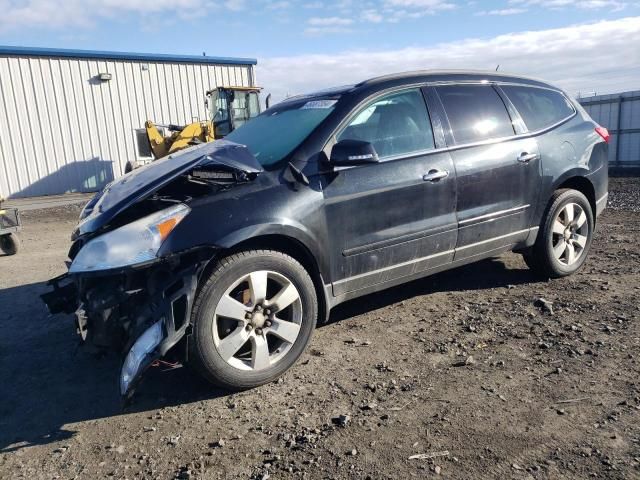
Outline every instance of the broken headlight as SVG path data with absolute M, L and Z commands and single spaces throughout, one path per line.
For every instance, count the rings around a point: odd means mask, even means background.
M 152 352 L 163 340 L 162 320 L 157 322 L 145 331 L 136 341 L 127 355 L 122 367 L 120 381 L 121 394 L 125 396 L 128 392 L 132 381 L 141 373 L 141 368 Z
M 69 269 L 69 273 L 75 273 L 106 270 L 144 263 L 155 259 L 162 244 L 171 232 L 190 211 L 190 208 L 183 204 L 179 204 L 167 209 L 162 210 L 94 238 L 81 248 L 71 265 Z

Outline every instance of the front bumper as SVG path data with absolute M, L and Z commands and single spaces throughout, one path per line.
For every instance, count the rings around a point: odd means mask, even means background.
M 130 397 L 146 369 L 156 360 L 164 356 L 188 333 L 192 308 L 202 264 L 198 263 L 186 266 L 161 263 L 142 269 L 131 269 L 109 274 L 65 274 L 50 281 L 53 291 L 43 294 L 42 298 L 51 313 L 75 313 L 77 332 L 83 341 L 103 349 L 115 351 L 121 355 L 120 392 L 125 397 Z

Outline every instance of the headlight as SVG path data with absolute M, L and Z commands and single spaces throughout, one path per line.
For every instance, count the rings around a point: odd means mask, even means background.
M 191 210 L 185 204 L 180 204 L 160 211 L 90 240 L 78 253 L 69 269 L 70 273 L 84 272 L 105 270 L 143 263 L 152 260 L 156 257 L 161 245 L 171 232 Z

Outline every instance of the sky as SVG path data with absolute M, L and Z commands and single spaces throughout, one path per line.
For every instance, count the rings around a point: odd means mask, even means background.
M 301 0 L 0 0 L 0 44 L 7 45 L 160 53 L 250 57 L 258 59 L 257 82 L 278 100 L 287 96 L 333 86 L 353 83 L 378 75 L 418 69 L 480 69 L 501 71 L 538 77 L 559 85 L 575 97 L 640 89 L 640 0 L 495 0 L 485 1 L 451 0 Z

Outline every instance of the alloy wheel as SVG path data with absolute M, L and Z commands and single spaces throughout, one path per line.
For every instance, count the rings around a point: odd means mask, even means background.
M 553 253 L 556 259 L 563 265 L 570 266 L 577 262 L 583 254 L 587 245 L 589 233 L 589 223 L 587 220 L 587 216 L 582 207 L 576 203 L 568 203 L 560 210 L 553 221 L 552 232 L 552 243 Z
M 258 371 L 272 367 L 284 357 L 292 347 L 299 335 L 302 321 L 302 304 L 300 295 L 294 284 L 284 275 L 271 271 L 255 271 L 235 281 L 220 299 L 214 313 L 213 330 L 214 344 L 219 354 L 229 365 L 241 370 Z

